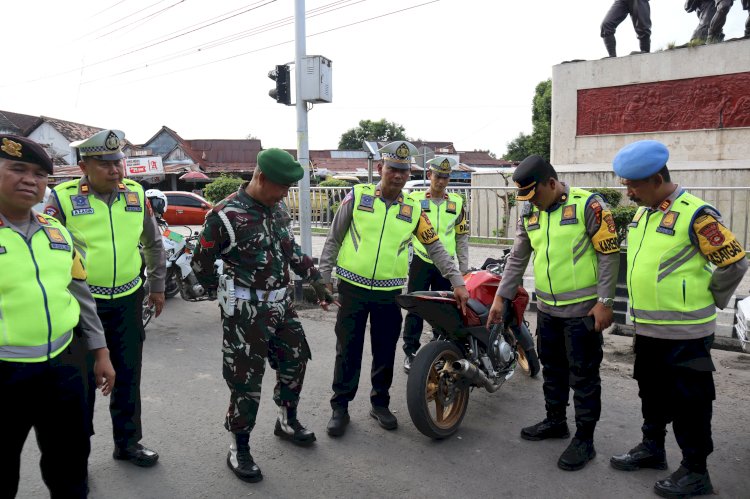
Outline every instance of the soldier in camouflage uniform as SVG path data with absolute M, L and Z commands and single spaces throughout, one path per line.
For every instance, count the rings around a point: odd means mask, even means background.
M 310 350 L 287 288 L 290 282 L 289 268 L 312 284 L 324 309 L 333 301 L 310 257 L 303 254 L 290 229 L 290 217 L 282 202 L 290 186 L 302 177 L 303 169 L 291 155 L 281 149 L 268 149 L 258 155 L 258 168 L 251 181 L 217 205 L 207 217 L 193 261 L 193 268 L 199 280 L 210 292 L 217 288 L 218 277 L 214 272 L 214 261 L 221 257 L 225 263 L 225 274 L 233 279 L 237 301 L 236 308 L 231 315 L 222 309 L 223 341 L 223 374 L 231 393 L 225 424 L 226 429 L 232 433 L 232 442 L 227 460 L 229 468 L 242 480 L 256 482 L 262 479 L 261 472 L 250 454 L 249 435 L 255 425 L 266 358 L 278 375 L 273 399 L 279 407 L 279 416 L 274 433 L 299 445 L 309 445 L 316 439 L 315 434 L 303 426 L 297 418 L 297 406 L 307 363 L 311 356 Z

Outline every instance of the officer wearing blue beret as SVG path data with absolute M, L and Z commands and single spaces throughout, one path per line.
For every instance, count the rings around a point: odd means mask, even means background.
M 669 152 L 665 144 L 652 140 L 641 140 L 623 147 L 613 159 L 614 170 L 627 190 L 628 198 L 640 206 L 628 228 L 627 271 L 630 316 L 635 326 L 635 352 L 634 377 L 638 383 L 643 415 L 642 442 L 628 452 L 611 458 L 610 463 L 616 469 L 630 471 L 646 468 L 667 469 L 664 445 L 667 424 L 671 423 L 683 457 L 680 468 L 668 477 L 655 483 L 655 493 L 665 497 L 685 497 L 712 493 L 713 489 L 707 468 L 707 458 L 713 449 L 711 434 L 712 401 L 716 398 L 712 373 L 715 369 L 710 354 L 716 323 L 716 307 L 724 309 L 747 270 L 745 251 L 732 233 L 723 223 L 720 215 L 715 208 L 673 183 L 667 165 Z
M 3 400 L 0 412 L 0 497 L 14 497 L 17 491 L 21 452 L 29 432 L 33 426 L 42 455 L 40 465 L 43 477 L 52 497 L 81 498 L 87 495 L 87 463 L 90 450 L 88 412 L 85 401 L 85 367 L 81 350 L 91 350 L 95 359 L 93 375 L 104 396 L 108 395 L 114 386 L 115 377 L 101 324 L 96 314 L 95 304 L 86 282 L 86 272 L 80 255 L 74 247 L 72 235 L 55 218 L 32 211 L 32 207 L 41 200 L 54 165 L 42 147 L 27 138 L 0 134 L 0 266 L 2 270 L 0 281 L 0 384 Z M 76 325 L 82 334 L 80 338 L 72 332 Z

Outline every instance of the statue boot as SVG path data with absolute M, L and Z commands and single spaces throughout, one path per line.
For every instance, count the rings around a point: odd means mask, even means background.
M 608 57 L 616 57 L 616 40 L 614 35 L 608 35 L 603 37 L 604 44 L 606 49 L 608 53 Z

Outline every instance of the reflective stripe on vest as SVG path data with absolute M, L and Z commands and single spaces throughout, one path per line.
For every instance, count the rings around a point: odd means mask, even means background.
M 587 191 L 570 187 L 566 203 L 559 206 L 552 212 L 540 211 L 534 208 L 531 214 L 524 216 L 523 222 L 534 251 L 534 263 L 535 291 L 540 300 L 552 306 L 563 306 L 589 300 L 597 297 L 598 265 L 595 251 L 586 230 L 585 209 L 587 202 L 593 194 Z
M 29 241 L 9 227 L 0 227 L 0 267 L 3 273 L 0 279 L 0 360 L 20 362 L 41 362 L 57 356 L 70 342 L 70 332 L 79 321 L 80 305 L 68 290 L 72 277 L 71 271 L 73 262 L 73 241 L 69 232 L 56 220 L 39 214 L 42 229 L 35 232 Z
M 354 187 L 353 212 L 352 219 L 348 233 L 343 242 L 338 256 L 336 273 L 339 278 L 359 287 L 380 290 L 397 290 L 404 286 L 408 272 L 408 245 L 412 235 L 417 226 L 421 211 L 420 204 L 407 195 L 403 195 L 402 203 L 395 202 L 387 208 L 384 201 L 380 197 L 375 195 L 375 186 L 371 184 L 359 184 Z
M 640 207 L 629 227 L 628 238 L 628 287 L 631 319 L 636 323 L 659 325 L 690 324 L 701 324 L 710 322 L 716 318 L 716 309 L 713 297 L 709 289 L 712 273 L 707 261 L 690 239 L 690 232 L 696 214 L 707 205 L 700 199 L 684 191 L 674 201 L 666 213 L 659 210 L 651 211 L 644 207 Z
M 424 200 L 429 203 L 429 209 L 426 213 L 437 233 L 441 242 L 446 250 L 452 257 L 456 255 L 456 243 L 455 224 L 461 214 L 462 209 L 463 199 L 458 194 L 452 193 L 448 193 L 448 199 L 444 199 L 442 203 L 436 205 L 431 199 L 426 197 L 428 191 L 417 191 L 410 194 L 413 199 L 421 204 Z M 412 243 L 415 253 L 423 260 L 428 263 L 433 263 L 429 257 L 426 248 L 416 237 L 412 237 Z M 447 209 L 448 205 L 448 201 L 455 203 L 455 213 L 448 213 Z
M 138 288 L 140 281 L 141 258 L 138 246 L 142 232 L 145 206 L 145 196 L 141 186 L 129 179 L 122 180 L 129 192 L 118 192 L 115 200 L 110 207 L 93 194 L 79 195 L 79 179 L 58 185 L 55 190 L 66 220 L 66 225 L 77 241 L 82 241 L 88 277 L 87 281 L 94 297 L 106 299 L 117 298 L 134 293 Z M 127 199 L 135 193 L 139 199 Z

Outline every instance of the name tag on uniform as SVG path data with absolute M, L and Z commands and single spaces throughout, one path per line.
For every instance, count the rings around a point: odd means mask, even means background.
M 428 199 L 425 199 L 420 201 L 421 210 L 424 212 L 430 212 L 430 203 Z
M 537 212 L 533 212 L 528 218 L 527 226 L 526 229 L 527 231 L 539 229 L 540 228 L 539 221 L 539 217 Z
M 70 197 L 73 208 L 71 214 L 74 216 L 83 215 L 94 214 L 94 210 L 90 205 L 89 197 L 84 195 L 73 195 Z
M 669 211 L 664 215 L 660 224 L 657 228 L 656 231 L 660 233 L 672 236 L 676 233 L 673 228 L 677 220 L 679 213 L 674 211 Z
M 125 211 L 137 212 L 141 212 L 142 210 L 138 193 L 136 192 L 126 192 L 125 194 L 126 204 Z
M 576 215 L 576 205 L 566 205 L 563 209 L 562 217 L 560 225 L 564 225 L 577 224 L 578 222 Z
M 412 219 L 412 206 L 405 204 L 401 204 L 400 207 L 399 212 L 396 218 L 411 223 Z
M 360 202 L 356 209 L 369 212 L 374 212 L 374 205 L 375 197 L 368 195 L 362 195 Z
M 447 213 L 454 214 L 456 214 L 457 208 L 457 207 L 456 203 L 452 201 L 448 201 L 447 204 L 446 209 Z
M 50 247 L 53 249 L 69 251 L 71 249 L 59 228 L 51 227 L 44 227 L 43 229 L 48 238 L 50 242 Z

